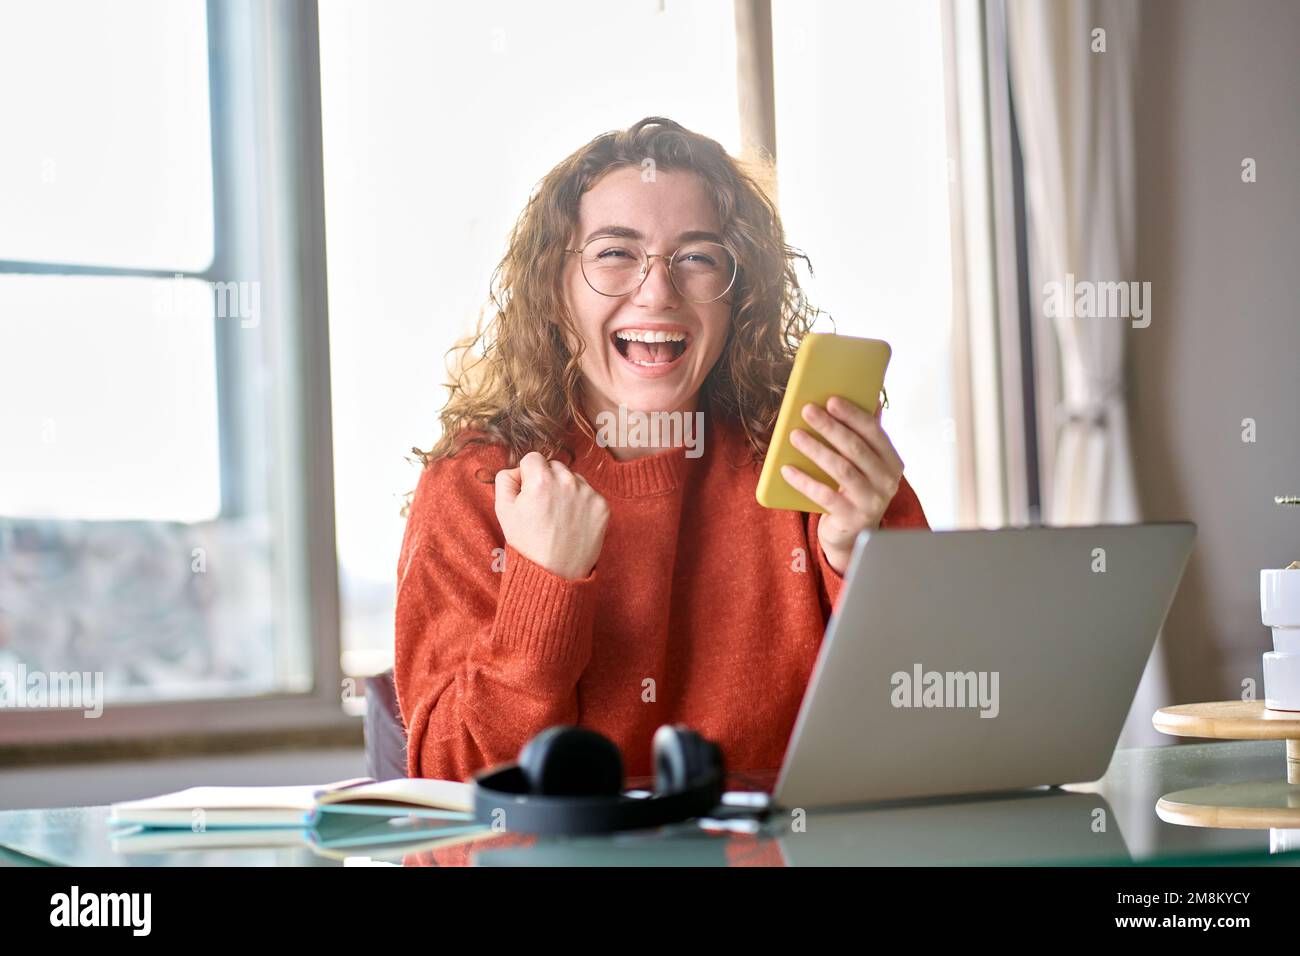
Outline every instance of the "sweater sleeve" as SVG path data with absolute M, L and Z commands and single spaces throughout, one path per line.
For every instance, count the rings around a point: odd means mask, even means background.
M 928 521 L 917 495 L 905 477 L 901 477 L 898 489 L 881 519 L 880 528 L 912 528 L 929 529 Z M 817 527 L 822 515 L 813 512 L 809 515 L 808 528 L 809 549 L 815 554 L 819 575 L 819 584 L 824 613 L 827 619 L 838 603 L 845 579 L 830 564 L 823 553 L 818 537 Z
M 523 744 L 547 726 L 578 723 L 577 682 L 590 659 L 597 571 L 582 580 L 565 580 L 506 545 L 494 512 L 495 487 L 476 482 L 472 467 L 444 458 L 424 470 L 411 505 L 399 561 L 395 621 L 395 682 L 399 705 L 407 733 L 408 776 L 468 781 L 480 769 L 516 759 Z

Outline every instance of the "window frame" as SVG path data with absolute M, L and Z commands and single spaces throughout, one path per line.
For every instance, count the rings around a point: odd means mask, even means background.
M 949 140 L 955 153 L 950 188 L 954 277 L 954 373 L 959 474 L 959 526 L 991 528 L 1040 524 L 1044 492 L 1051 484 L 1042 450 L 1050 445 L 1050 428 L 1037 405 L 1035 384 L 1052 371 L 1043 364 L 1043 343 L 1028 311 L 1030 291 L 1025 245 L 1024 184 L 1020 164 L 1018 135 L 1010 96 L 1006 46 L 1004 0 L 940 0 L 945 47 Z
M 106 705 L 100 718 L 86 719 L 79 709 L 13 710 L 0 714 L 0 746 L 8 751 L 131 739 L 177 740 L 300 729 L 357 731 L 358 717 L 345 711 L 348 687 L 341 671 L 338 570 L 335 549 L 318 31 L 316 0 L 263 4 L 250 0 L 210 0 L 206 3 L 214 222 L 214 257 L 205 270 L 178 274 L 214 283 L 252 274 L 274 277 L 262 299 L 277 321 L 263 323 L 263 336 L 276 361 L 276 420 L 271 424 L 279 443 L 272 468 L 273 538 L 291 599 L 277 607 L 277 633 L 303 650 L 312 688 L 304 692 Z M 215 319 L 221 475 L 221 518 L 248 514 L 267 477 L 246 471 L 251 403 L 239 382 L 262 356 L 234 322 Z M 174 277 L 177 271 L 1 260 L 0 273 L 21 274 Z M 249 122 L 256 124 L 257 138 L 241 135 Z

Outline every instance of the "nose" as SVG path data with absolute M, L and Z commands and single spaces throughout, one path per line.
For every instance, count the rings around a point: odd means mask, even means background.
M 669 256 L 650 256 L 647 261 L 647 275 L 633 297 L 633 301 L 650 309 L 674 303 L 678 300 L 679 295 L 673 283 L 669 266 Z M 656 263 L 662 264 L 662 269 L 656 269 Z

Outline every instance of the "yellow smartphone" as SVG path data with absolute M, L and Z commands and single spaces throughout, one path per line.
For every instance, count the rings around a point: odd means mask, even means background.
M 822 333 L 810 333 L 804 337 L 796 356 L 757 486 L 756 497 L 760 505 L 768 508 L 819 513 L 826 511 L 788 484 L 780 471 L 788 463 L 834 488 L 839 484 L 790 443 L 789 434 L 795 428 L 800 428 L 829 446 L 819 433 L 803 419 L 801 409 L 809 402 L 824 407 L 831 396 L 838 395 L 874 414 L 880 401 L 886 370 L 893 350 L 886 341 Z

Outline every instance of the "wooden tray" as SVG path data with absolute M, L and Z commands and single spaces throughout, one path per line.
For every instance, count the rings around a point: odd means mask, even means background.
M 1300 829 L 1300 785 L 1279 781 L 1253 781 L 1207 786 L 1171 793 L 1159 798 L 1156 807 L 1157 815 L 1166 822 L 1189 826 L 1241 829 Z
M 1287 781 L 1294 784 L 1300 783 L 1300 712 L 1268 710 L 1261 701 L 1221 701 L 1171 706 L 1158 709 L 1152 717 L 1153 726 L 1161 732 L 1172 735 L 1221 739 L 1280 739 L 1286 741 Z
M 1221 701 L 1171 706 L 1158 709 L 1152 719 L 1155 729 L 1171 735 L 1229 739 L 1273 739 L 1300 740 L 1300 712 L 1268 710 L 1261 701 Z

